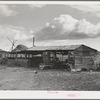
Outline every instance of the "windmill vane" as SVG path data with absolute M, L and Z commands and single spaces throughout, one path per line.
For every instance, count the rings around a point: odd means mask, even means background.
M 11 40 L 7 35 L 8 40 L 10 41 L 12 45 L 10 50 L 12 53 L 14 46 L 15 48 L 15 44 L 17 40 Z

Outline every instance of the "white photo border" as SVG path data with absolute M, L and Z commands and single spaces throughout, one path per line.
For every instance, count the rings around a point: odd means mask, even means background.
M 26 91 L 26 90 L 24 91 L 20 90 L 22 91 L 18 91 L 12 90 L 14 91 L 8 90 L 10 91 L 0 90 L 0 99 L 100 99 L 100 92 L 98 91 L 33 91 L 35 90 L 31 91 L 33 90 L 29 91 L 30 90 Z M 89 5 L 96 4 L 100 4 L 100 1 L 0 1 L 0 4 L 67 4 L 65 3 L 69 4 L 67 3 L 72 4 L 80 4 L 84 5 L 82 4 Z

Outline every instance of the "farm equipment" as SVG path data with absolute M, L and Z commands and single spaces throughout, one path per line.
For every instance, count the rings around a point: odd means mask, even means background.
M 60 59 L 56 58 L 54 59 L 49 63 L 51 64 L 48 64 L 40 63 L 39 68 L 43 70 L 44 69 L 65 69 L 69 71 L 70 71 L 70 65 L 64 61 L 63 63 L 63 61 L 59 61 L 59 60 Z

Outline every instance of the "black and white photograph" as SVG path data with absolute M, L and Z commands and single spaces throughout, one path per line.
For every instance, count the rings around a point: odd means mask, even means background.
M 7 90 L 16 91 L 26 90 L 35 91 L 100 91 L 100 2 L 93 2 L 95 3 L 87 2 L 78 2 L 70 3 L 69 4 L 67 0 L 65 3 L 38 3 L 33 2 L 31 3 L 4 3 L 0 2 L 0 90 L 3 91 Z M 50 93 L 59 93 L 57 92 L 47 92 Z M 73 97 L 74 95 L 68 95 Z

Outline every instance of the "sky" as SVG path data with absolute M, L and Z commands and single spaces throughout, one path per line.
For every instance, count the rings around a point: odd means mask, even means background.
M 16 46 L 20 44 L 26 45 L 28 47 L 32 47 L 32 40 L 34 36 L 35 38 L 35 45 L 40 46 L 40 45 L 45 46 L 50 45 L 54 46 L 65 45 L 71 45 L 84 44 L 100 51 L 100 3 L 94 4 L 89 5 L 85 3 L 86 4 L 80 4 L 74 3 L 76 4 L 69 3 L 67 5 L 67 0 L 65 4 L 33 4 L 35 3 L 29 4 L 4 4 L 0 3 L 0 49 L 7 50 L 8 52 L 11 48 L 12 43 L 8 40 L 7 36 L 8 37 L 13 41 L 17 40 L 16 44 L 15 42 L 15 46 Z

